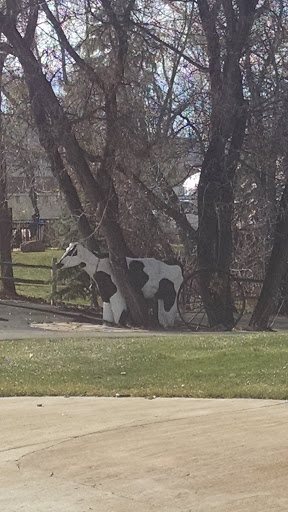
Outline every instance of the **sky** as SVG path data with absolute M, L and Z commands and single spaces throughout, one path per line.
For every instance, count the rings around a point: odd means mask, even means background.
M 183 184 L 184 187 L 186 192 L 190 192 L 196 190 L 197 188 L 200 176 L 200 172 L 199 172 L 186 179 L 184 183 Z

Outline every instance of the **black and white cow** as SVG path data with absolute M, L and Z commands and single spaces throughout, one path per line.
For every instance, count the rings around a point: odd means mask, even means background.
M 158 305 L 158 318 L 159 324 L 165 328 L 173 326 L 174 324 L 177 311 L 177 297 L 178 291 L 183 280 L 183 276 L 181 266 L 176 264 L 170 265 L 154 258 L 131 258 L 127 257 L 128 277 L 134 287 L 137 291 L 141 291 L 145 299 L 157 299 Z M 96 281 L 103 303 L 103 320 L 109 322 L 117 324 L 121 323 L 123 316 L 127 310 L 127 306 L 124 298 L 121 293 L 112 269 L 111 264 L 107 255 L 103 256 L 97 255 L 88 250 L 78 242 L 70 244 L 57 264 L 57 268 L 66 267 L 73 267 L 79 265 L 85 265 L 84 269 L 92 279 Z

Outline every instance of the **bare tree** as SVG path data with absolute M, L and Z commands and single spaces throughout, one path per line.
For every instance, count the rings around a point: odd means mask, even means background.
M 115 165 L 115 125 L 117 118 L 117 101 L 114 83 L 105 85 L 100 75 L 84 63 L 69 44 L 70 50 L 77 61 L 89 72 L 102 90 L 104 95 L 104 105 L 106 117 L 106 138 L 102 161 L 96 180 L 92 173 L 84 151 L 79 144 L 73 132 L 71 124 L 49 82 L 42 72 L 40 65 L 30 48 L 31 40 L 31 35 L 36 29 L 38 8 L 32 6 L 24 37 L 17 29 L 14 16 L 10 16 L 9 9 L 6 14 L 1 13 L 0 21 L 4 34 L 9 42 L 23 69 L 33 111 L 36 121 L 41 118 L 42 134 L 45 128 L 45 150 L 50 144 L 47 135 L 52 138 L 54 146 L 64 149 L 67 163 L 73 170 L 81 187 L 92 207 L 99 210 L 102 216 L 101 229 L 107 241 L 112 263 L 123 293 L 127 301 L 133 322 L 137 325 L 145 325 L 146 321 L 145 308 L 142 297 L 138 296 L 131 287 L 126 276 L 126 262 L 125 257 L 129 252 L 118 222 L 118 205 L 111 174 L 111 170 Z M 39 136 L 43 147 L 44 145 L 43 137 Z M 41 124 L 38 122 L 38 130 Z
M 256 198 L 253 205 L 257 205 L 259 222 L 263 231 L 262 237 L 263 259 L 265 266 L 265 278 L 259 299 L 250 322 L 250 327 L 254 329 L 268 329 L 270 318 L 275 311 L 280 293 L 281 282 L 287 271 L 288 254 L 287 249 L 287 198 L 287 127 L 287 86 L 286 82 L 287 68 L 286 52 L 287 42 L 287 14 L 284 7 L 284 2 L 280 0 L 272 7 L 267 8 L 251 40 L 250 50 L 247 52 L 245 64 L 247 71 L 247 80 L 251 94 L 251 109 L 249 123 L 251 155 L 249 160 L 254 178 Z
M 198 245 L 198 264 L 200 268 L 213 270 L 229 271 L 232 257 L 232 226 L 234 195 L 234 185 L 235 175 L 245 134 L 247 115 L 247 105 L 243 93 L 243 82 L 240 61 L 249 37 L 256 12 L 257 0 L 242 0 L 237 2 L 237 6 L 230 0 L 219 2 L 211 3 L 206 0 L 197 1 L 201 21 L 207 44 L 207 54 L 209 71 L 211 102 L 211 108 L 209 141 L 203 162 L 198 190 L 199 234 Z M 231 325 L 231 308 L 224 305 L 231 304 L 231 300 L 225 296 L 229 292 L 229 288 L 224 286 L 219 288 L 223 291 L 218 294 L 209 292 L 210 279 L 203 276 L 202 289 L 212 325 L 223 324 L 227 326 Z M 224 306 L 219 308 L 219 301 Z

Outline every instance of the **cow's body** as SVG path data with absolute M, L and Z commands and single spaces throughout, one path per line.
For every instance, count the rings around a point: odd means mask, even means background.
M 183 280 L 182 270 L 180 266 L 176 264 L 170 265 L 154 258 L 127 258 L 128 277 L 134 288 L 136 290 L 142 293 L 145 299 L 157 299 L 158 305 L 158 320 L 160 325 L 164 327 L 170 327 L 174 325 L 177 308 L 177 295 L 181 284 Z M 96 281 L 103 303 L 103 320 L 109 322 L 120 324 L 127 310 L 126 302 L 121 293 L 108 256 L 106 255 L 102 257 L 91 252 L 78 243 L 71 243 L 59 261 L 58 267 L 73 267 L 81 264 L 85 264 L 85 270 L 91 278 Z

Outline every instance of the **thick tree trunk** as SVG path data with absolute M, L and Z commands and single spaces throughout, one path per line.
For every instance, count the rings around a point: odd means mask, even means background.
M 11 209 L 8 208 L 7 199 L 7 185 L 5 149 L 3 139 L 3 125 L 2 102 L 2 77 L 4 64 L 6 56 L 3 54 L 0 59 L 0 252 L 1 274 L 0 290 L 4 296 L 16 296 L 16 291 L 13 276 L 12 258 L 11 251 L 12 225 L 12 214 Z
M 225 272 L 229 271 L 232 258 L 232 223 L 234 196 L 234 179 L 245 132 L 246 120 L 246 106 L 243 96 L 243 88 L 241 72 L 239 62 L 245 45 L 248 39 L 253 22 L 257 0 L 243 0 L 236 9 L 231 2 L 223 2 L 222 5 L 226 23 L 226 53 L 222 53 L 218 29 L 216 5 L 212 7 L 207 0 L 198 0 L 198 6 L 203 28 L 206 36 L 209 60 L 209 69 L 211 93 L 211 139 L 203 162 L 198 190 L 199 235 L 198 242 L 198 265 L 200 269 L 217 269 L 221 271 L 224 280 Z M 201 286 L 204 299 L 209 302 L 206 309 L 211 326 L 218 324 L 231 325 L 231 308 L 228 307 L 223 314 L 218 304 L 232 304 L 230 288 L 225 285 L 225 281 L 219 284 L 219 292 L 211 294 L 210 285 L 210 279 L 202 279 Z
M 1 271 L 1 275 L 0 288 L 2 296 L 8 297 L 12 297 L 17 295 L 13 278 L 13 273 L 11 249 L 12 225 L 12 214 L 11 210 L 7 206 L 6 202 L 0 209 L 0 251 Z
M 132 324 L 139 327 L 149 327 L 148 322 L 148 306 L 142 295 L 136 292 L 130 285 L 128 277 L 128 271 L 126 261 L 126 256 L 134 256 L 130 251 L 127 246 L 118 222 L 118 199 L 114 187 L 111 188 L 108 200 L 100 202 L 99 208 L 102 215 L 101 230 L 107 242 L 110 261 L 122 293 L 128 306 L 129 312 L 128 321 Z M 101 176 L 105 176 L 105 169 L 102 168 Z
M 199 222 L 198 245 L 198 262 L 200 268 L 219 268 L 224 271 L 230 270 L 230 265 L 232 250 L 232 239 L 231 224 L 232 218 L 234 197 L 232 184 L 227 175 L 223 144 L 217 140 L 211 142 L 203 162 L 200 179 L 198 187 L 198 208 Z
M 51 134 L 51 130 L 40 96 L 35 96 L 32 105 L 35 120 L 38 131 L 40 144 L 42 145 L 50 162 L 52 173 L 59 183 L 59 187 L 64 195 L 67 205 L 77 225 L 79 233 L 89 250 L 99 252 L 102 250 L 94 235 L 94 231 L 91 226 L 84 211 L 76 189 L 65 167 L 63 160 Z
M 141 293 L 139 293 L 132 288 L 127 277 L 127 271 L 128 271 L 125 257 L 119 257 L 118 250 L 117 253 L 109 253 L 109 256 L 113 270 L 121 290 L 121 292 L 125 299 L 128 306 L 128 316 L 127 321 L 133 325 L 138 327 L 149 328 L 148 304 Z
M 265 275 L 263 286 L 257 303 L 249 324 L 252 329 L 259 330 L 267 330 L 269 327 L 269 319 L 276 305 L 282 278 L 287 271 L 288 253 L 288 184 L 286 184 L 281 198 L 279 214 L 275 229 L 274 240 L 273 246 L 267 269 Z
M 203 164 L 198 191 L 199 230 L 198 249 L 198 267 L 206 271 L 200 274 L 202 296 L 211 327 L 218 325 L 222 325 L 227 328 L 233 327 L 233 316 L 231 307 L 227 308 L 225 304 L 232 304 L 231 293 L 227 279 L 227 273 L 229 273 L 232 254 L 232 232 L 231 227 L 232 223 L 233 203 L 234 198 L 232 185 L 223 173 L 226 164 L 218 162 L 217 151 L 213 152 L 210 146 Z M 220 270 L 217 281 L 215 281 L 215 273 Z M 214 282 L 218 282 L 217 290 Z

